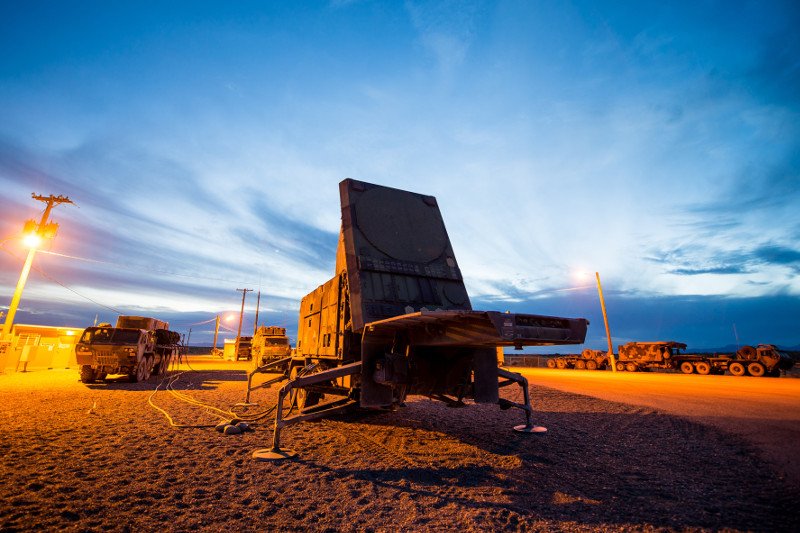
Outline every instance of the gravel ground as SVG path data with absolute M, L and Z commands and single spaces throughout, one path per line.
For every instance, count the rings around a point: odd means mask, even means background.
M 411 398 L 406 408 L 394 412 L 351 415 L 293 426 L 283 431 L 283 445 L 299 453 L 298 459 L 280 462 L 256 462 L 250 454 L 271 444 L 271 425 L 266 421 L 247 434 L 226 436 L 210 428 L 172 428 L 164 415 L 147 404 L 150 397 L 180 424 L 205 425 L 219 421 L 207 409 L 155 388 L 159 378 L 135 385 L 124 381 L 87 385 L 79 382 L 75 371 L 44 371 L 0 376 L 0 401 L 4 430 L 0 439 L 0 531 L 37 530 L 313 530 L 346 531 L 393 530 L 544 530 L 567 531 L 717 530 L 800 531 L 796 502 L 799 496 L 767 467 L 744 441 L 714 429 L 655 411 L 539 387 L 531 390 L 538 421 L 551 430 L 544 436 L 515 434 L 510 428 L 523 420 L 520 413 L 480 404 L 455 409 L 420 397 Z M 189 398 L 226 409 L 244 398 L 247 371 L 243 363 L 197 361 L 174 385 Z M 275 401 L 276 388 L 254 392 L 253 399 L 266 406 Z M 504 397 L 519 399 L 518 390 L 503 389 Z

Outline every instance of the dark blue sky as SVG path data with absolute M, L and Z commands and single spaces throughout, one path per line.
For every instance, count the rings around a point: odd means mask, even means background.
M 41 206 L 29 193 L 69 195 L 79 207 L 58 207 L 59 235 L 37 259 L 16 321 L 80 326 L 124 312 L 168 317 L 177 330 L 239 308 L 239 287 L 263 290 L 262 322 L 295 327 L 298 299 L 331 276 L 339 222 L 338 181 L 349 177 L 437 196 L 475 307 L 590 317 L 589 346 L 605 345 L 595 287 L 574 275 L 578 271 L 601 272 L 615 342 L 674 338 L 702 348 L 735 343 L 734 324 L 741 342 L 798 343 L 800 276 L 800 13 L 797 2 L 331 2 L 175 2 L 6 2 L 0 8 L 0 296 L 7 307 L 25 254 L 18 240 L 24 220 L 38 216 Z M 197 326 L 192 339 L 210 339 L 209 328 Z M 248 323 L 252 324 L 255 298 L 249 299 Z

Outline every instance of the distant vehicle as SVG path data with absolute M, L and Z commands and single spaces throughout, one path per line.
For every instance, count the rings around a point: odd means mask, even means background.
M 157 375 L 166 371 L 172 360 L 178 357 L 180 346 L 180 335 L 176 332 L 170 331 L 168 323 L 154 318 L 134 316 L 119 316 L 115 327 L 105 324 L 86 328 L 76 346 L 76 358 L 80 368 L 80 380 L 85 383 L 92 383 L 113 374 L 127 374 L 132 382 L 146 381 L 151 375 Z
M 755 347 L 746 345 L 733 353 L 685 353 L 686 344 L 673 341 L 661 341 L 659 342 L 632 342 L 619 346 L 616 367 L 617 371 L 644 371 L 654 369 L 666 369 L 679 370 L 686 374 L 723 374 L 727 371 L 736 376 L 750 375 L 756 377 L 768 376 L 775 377 L 780 376 L 781 371 L 790 370 L 794 365 L 794 360 L 788 353 L 771 344 L 760 344 Z M 580 356 L 576 355 L 561 356 L 547 361 L 550 368 L 601 369 L 600 362 L 596 366 L 588 364 L 594 356 L 598 362 L 604 352 L 585 350 Z
M 584 349 L 581 354 L 570 354 L 548 359 L 547 364 L 548 368 L 555 368 L 564 369 L 569 368 L 593 370 L 605 370 L 609 365 L 608 356 L 607 352 L 600 350 Z
M 256 367 L 258 367 L 273 361 L 286 358 L 291 355 L 291 347 L 286 332 L 286 328 L 275 326 L 260 326 L 252 338 L 251 345 L 251 351 L 253 360 Z
M 251 350 L 252 342 L 252 337 L 248 336 L 240 336 L 236 345 L 236 349 L 235 360 L 251 360 L 252 356 Z

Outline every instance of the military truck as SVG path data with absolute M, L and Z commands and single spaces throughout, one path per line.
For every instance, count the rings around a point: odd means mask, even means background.
M 594 350 L 586 348 L 579 354 L 570 354 L 549 358 L 546 365 L 550 368 L 566 369 L 570 368 L 592 370 L 605 370 L 609 365 L 608 353 L 601 350 Z
M 527 381 L 523 376 L 498 367 L 497 347 L 544 345 L 581 344 L 586 337 L 587 319 L 473 310 L 435 197 L 348 179 L 340 183 L 342 221 L 333 277 L 301 299 L 297 346 L 290 358 L 260 367 L 255 372 L 282 372 L 289 381 L 279 390 L 272 449 L 254 452 L 256 459 L 280 459 L 291 455 L 279 447 L 281 429 L 290 424 L 355 408 L 385 410 L 403 407 L 407 395 L 422 395 L 456 406 L 464 406 L 463 399 L 496 404 L 502 409 L 517 408 L 525 413 L 526 423 L 513 428 L 522 433 L 538 433 L 547 430 L 533 424 Z M 517 383 L 523 389 L 519 403 L 499 397 L 499 388 Z M 298 413 L 284 419 L 284 399 L 294 396 Z
M 769 344 L 760 344 L 755 347 L 745 346 L 733 353 L 684 353 L 687 344 L 671 341 L 666 342 L 632 342 L 618 347 L 617 370 L 632 372 L 653 369 L 675 369 L 687 374 L 697 373 L 702 375 L 715 374 L 724 374 L 726 370 L 735 376 L 750 375 L 756 377 L 768 376 L 777 377 L 781 372 L 792 368 L 795 362 L 788 354 Z
M 80 378 L 83 383 L 90 383 L 105 379 L 108 375 L 127 374 L 132 382 L 146 381 L 151 375 L 157 375 L 166 371 L 172 360 L 178 357 L 180 346 L 180 335 L 176 332 L 170 331 L 168 323 L 154 318 L 135 316 L 119 316 L 115 328 L 106 323 L 86 328 L 76 346 L 76 358 L 80 368 Z
M 249 361 L 252 357 L 252 337 L 248 336 L 240 336 L 237 341 L 235 347 L 236 352 L 235 355 L 235 360 L 245 360 Z
M 285 358 L 291 355 L 291 347 L 286 332 L 286 328 L 275 326 L 260 326 L 256 331 L 251 341 L 251 350 L 254 366 L 258 367 L 273 361 Z

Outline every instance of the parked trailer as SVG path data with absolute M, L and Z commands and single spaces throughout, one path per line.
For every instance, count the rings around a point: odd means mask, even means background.
M 684 353 L 687 347 L 684 343 L 672 341 L 660 341 L 658 342 L 632 342 L 619 346 L 616 367 L 617 371 L 647 371 L 656 369 L 669 370 L 678 370 L 686 374 L 696 373 L 703 375 L 715 374 L 720 375 L 727 371 L 736 376 L 748 375 L 758 377 L 767 376 L 778 377 L 782 371 L 792 369 L 795 360 L 786 352 L 773 345 L 763 344 L 742 347 L 734 353 Z M 609 366 L 607 352 L 587 349 L 580 354 L 570 354 L 551 358 L 547 363 L 548 368 L 602 370 Z
M 790 356 L 773 345 L 761 344 L 755 347 L 745 345 L 734 353 L 690 354 L 684 353 L 686 344 L 670 341 L 668 342 L 634 342 L 619 346 L 617 370 L 633 372 L 654 369 L 675 369 L 687 374 L 697 373 L 703 375 L 716 374 L 721 375 L 727 371 L 736 376 L 750 375 L 757 377 L 767 376 L 776 377 L 783 371 L 791 369 L 795 363 Z
M 584 349 L 580 354 L 569 354 L 549 359 L 546 364 L 550 368 L 569 369 L 604 370 L 609 367 L 608 353 L 601 350 Z

